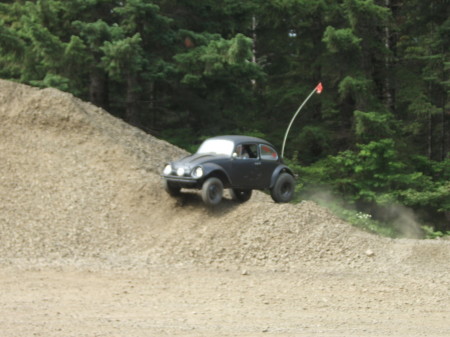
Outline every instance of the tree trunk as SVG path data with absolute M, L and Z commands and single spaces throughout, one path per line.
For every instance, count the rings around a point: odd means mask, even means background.
M 140 126 L 139 109 L 139 96 L 138 91 L 139 89 L 137 75 L 133 74 L 127 74 L 127 81 L 126 104 L 126 112 L 125 117 L 127 122 L 132 125 L 136 126 Z
M 450 108 L 447 104 L 448 96 L 448 91 L 444 90 L 442 97 L 442 109 L 441 116 L 442 134 L 441 149 L 440 160 L 444 161 L 449 154 L 450 144 L 450 135 L 448 132 L 448 122 L 450 115 Z M 446 87 L 446 84 L 449 79 L 445 67 L 445 61 L 442 64 L 442 69 L 441 73 L 442 75 L 441 82 L 444 88 Z M 442 50 L 442 52 L 444 55 L 446 51 Z
M 442 145 L 441 160 L 445 160 L 449 155 L 450 157 L 450 134 L 448 131 L 449 129 L 450 111 L 447 107 L 446 99 L 445 97 L 443 105 L 441 119 L 442 117 Z
M 392 58 L 395 54 L 394 47 L 392 47 L 396 45 L 396 41 L 393 41 L 393 34 L 391 34 L 390 23 L 388 22 L 384 29 L 384 43 L 386 48 L 388 52 L 385 57 L 385 62 L 384 67 L 385 71 L 384 78 L 382 93 L 385 106 L 391 111 L 393 111 L 395 107 L 393 87 L 391 77 L 392 62 Z M 385 0 L 385 6 L 390 10 L 395 18 L 395 14 L 397 6 L 395 2 L 390 0 Z
M 90 102 L 97 106 L 101 107 L 108 110 L 109 106 L 108 92 L 107 79 L 105 73 L 97 68 L 91 69 L 90 75 L 89 96 Z
M 252 63 L 256 64 L 257 63 L 256 52 L 257 34 L 256 32 L 257 26 L 257 22 L 256 17 L 254 14 L 252 17 L 252 25 L 251 29 L 252 33 Z M 256 88 L 256 84 L 257 84 L 255 79 L 252 79 L 251 82 L 254 90 Z
M 152 132 L 154 128 L 155 129 L 156 116 L 155 101 L 155 84 L 152 80 L 148 85 L 147 87 L 148 107 L 150 114 L 151 114 L 149 122 L 149 127 Z
M 428 126 L 427 149 L 428 158 L 431 159 L 432 159 L 432 138 L 433 134 L 432 125 L 432 116 L 431 112 L 428 112 Z

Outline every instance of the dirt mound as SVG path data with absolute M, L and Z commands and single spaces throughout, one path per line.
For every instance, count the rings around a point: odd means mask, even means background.
M 237 205 L 227 198 L 217 209 L 207 210 L 196 193 L 187 193 L 179 199 L 171 199 L 162 191 L 159 173 L 165 161 L 185 155 L 184 151 L 128 125 L 97 107 L 54 89 L 39 89 L 0 80 L 0 262 L 4 264 L 64 264 L 85 265 L 91 268 L 109 266 L 117 268 L 131 268 L 153 264 L 188 264 L 243 268 L 262 266 L 275 269 L 300 268 L 324 265 L 340 267 L 393 269 L 401 262 L 406 268 L 447 268 L 450 260 L 450 243 L 442 241 L 391 240 L 380 238 L 358 230 L 336 218 L 312 202 L 282 205 L 275 204 L 264 193 L 258 193 L 245 205 Z M 437 262 L 430 265 L 429 260 L 434 258 Z

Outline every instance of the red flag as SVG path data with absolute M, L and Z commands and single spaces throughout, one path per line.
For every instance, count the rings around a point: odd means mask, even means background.
M 322 90 L 323 90 L 323 86 L 321 82 L 319 82 L 319 83 L 316 87 L 315 89 L 317 93 L 317 94 L 321 94 Z

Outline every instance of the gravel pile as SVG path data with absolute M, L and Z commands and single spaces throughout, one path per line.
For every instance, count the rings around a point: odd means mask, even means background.
M 206 209 L 197 193 L 187 193 L 178 199 L 169 198 L 162 190 L 159 173 L 166 161 L 185 155 L 184 151 L 128 125 L 97 107 L 54 89 L 38 89 L 0 79 L 0 263 L 28 266 L 53 265 L 70 265 L 88 268 L 118 268 L 129 269 L 152 265 L 206 265 L 221 268 L 266 268 L 281 270 L 323 267 L 392 270 L 400 267 L 426 270 L 448 268 L 450 258 L 450 243 L 445 241 L 394 240 L 377 237 L 358 230 L 338 219 L 314 203 L 306 201 L 299 204 L 275 204 L 265 193 L 256 193 L 248 203 L 238 205 L 227 198 L 215 209 Z M 435 258 L 436 264 L 428 263 Z

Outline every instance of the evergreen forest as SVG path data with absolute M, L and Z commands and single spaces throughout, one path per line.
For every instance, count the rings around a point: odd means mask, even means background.
M 155 136 L 192 151 L 207 137 L 222 134 L 244 134 L 266 138 L 280 149 L 287 126 L 298 107 L 320 81 L 323 85 L 323 93 L 313 95 L 294 122 L 286 144 L 285 159 L 298 173 L 298 199 L 307 198 L 319 192 L 356 211 L 352 214 L 364 221 L 368 218 L 385 225 L 395 235 L 398 209 L 408 210 L 431 236 L 450 233 L 450 57 L 450 0 L 189 0 L 3 0 L 0 4 L 0 78 L 40 87 L 55 87 L 92 103 Z

